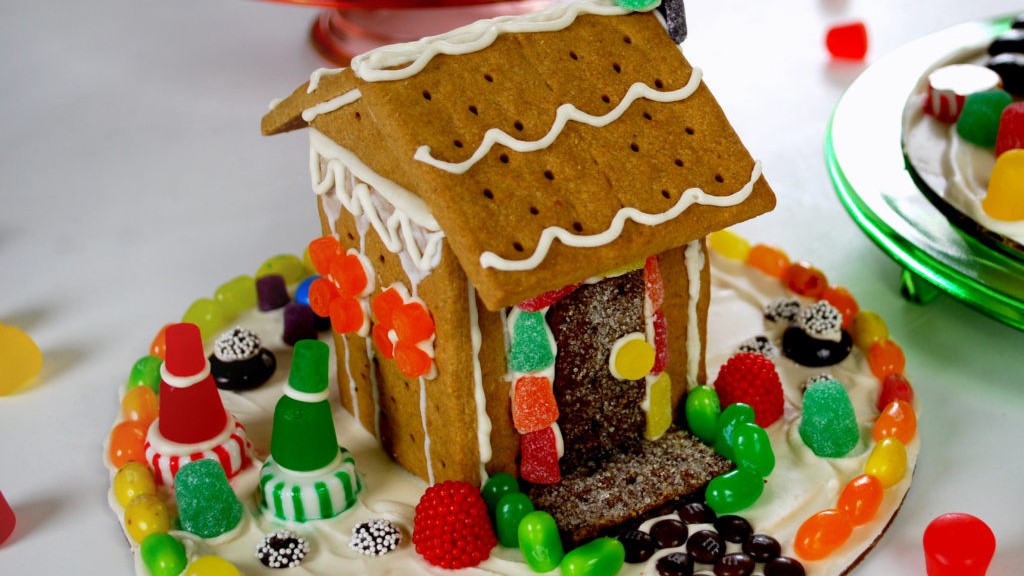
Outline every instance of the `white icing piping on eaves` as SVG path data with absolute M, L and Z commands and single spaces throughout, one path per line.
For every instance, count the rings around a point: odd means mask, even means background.
M 441 54 L 458 55 L 476 52 L 488 48 L 502 33 L 524 33 L 562 30 L 569 25 L 581 14 L 612 15 L 623 15 L 632 11 L 617 6 L 610 0 L 594 0 L 587 2 L 557 3 L 541 11 L 524 15 L 503 16 L 476 22 L 441 35 L 427 37 L 417 41 L 378 48 L 357 56 L 351 61 L 351 67 L 357 77 L 369 82 L 385 81 L 405 79 L 419 73 L 435 56 Z
M 656 226 L 674 219 L 694 204 L 719 207 L 735 206 L 743 202 L 751 193 L 754 185 L 761 175 L 761 162 L 755 160 L 749 182 L 734 193 L 724 196 L 711 195 L 696 187 L 685 190 L 673 207 L 666 211 L 658 214 L 645 213 L 633 207 L 625 207 L 619 210 L 606 230 L 593 235 L 579 235 L 557 226 L 545 228 L 541 234 L 538 244 L 531 256 L 520 260 L 509 260 L 489 251 L 482 253 L 478 259 L 482 268 L 493 268 L 504 271 L 523 271 L 535 269 L 546 257 L 555 238 L 570 247 L 581 248 L 588 248 L 606 245 L 619 237 L 624 229 L 625 222 L 629 220 L 648 226 Z
M 343 72 L 346 68 L 318 68 L 312 73 L 306 90 L 307 94 L 313 93 L 318 87 L 320 82 L 324 77 L 337 75 Z
M 304 110 L 301 115 L 303 120 L 308 123 L 313 121 L 317 116 L 332 112 L 358 100 L 362 95 L 359 89 L 353 89 L 336 97 L 313 106 Z
M 420 146 L 414 155 L 414 159 L 454 174 L 462 174 L 487 155 L 495 144 L 501 144 L 520 153 L 532 152 L 545 149 L 556 140 L 570 120 L 589 125 L 598 128 L 603 127 L 619 119 L 631 106 L 633 102 L 642 98 L 662 103 L 682 101 L 690 97 L 700 87 L 702 72 L 695 66 L 686 85 L 678 89 L 669 91 L 660 91 L 640 82 L 633 83 L 616 107 L 602 116 L 595 116 L 582 111 L 572 104 L 562 104 L 557 108 L 555 120 L 547 134 L 538 140 L 530 141 L 517 139 L 499 128 L 491 128 L 487 130 L 482 141 L 472 156 L 465 161 L 454 163 L 436 159 L 430 153 L 430 147 L 426 145 Z

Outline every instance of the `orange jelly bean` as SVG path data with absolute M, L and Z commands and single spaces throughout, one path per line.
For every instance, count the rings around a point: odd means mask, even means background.
M 794 548 L 799 556 L 807 560 L 818 560 L 828 556 L 845 543 L 850 536 L 854 525 L 849 515 L 845 512 L 834 509 L 828 509 L 817 513 L 808 518 L 800 527 L 795 535 Z
M 884 488 L 881 482 L 877 477 L 867 474 L 863 474 L 850 480 L 844 488 L 839 497 L 837 504 L 837 509 L 847 514 L 854 526 L 864 525 L 873 519 L 884 497 Z
M 159 400 L 153 389 L 147 386 L 136 386 L 127 391 L 121 402 L 121 415 L 124 420 L 137 422 L 148 428 L 158 415 L 159 407 Z
M 906 446 L 915 436 L 917 425 L 916 414 L 912 406 L 906 401 L 897 399 L 889 403 L 884 409 L 876 421 L 873 431 L 873 440 L 880 441 L 886 437 L 894 437 Z
M 845 288 L 841 286 L 828 286 L 820 297 L 840 311 L 843 317 L 842 328 L 849 329 L 853 322 L 855 316 L 859 310 L 859 305 L 851 293 Z
M 108 455 L 114 468 L 120 468 L 128 462 L 133 461 L 145 463 L 145 444 L 148 427 L 136 421 L 123 421 L 114 427 L 111 433 Z
M 165 360 L 166 352 L 166 329 L 171 324 L 165 324 L 159 331 L 152 341 L 150 348 L 150 354 Z
M 828 286 L 828 282 L 824 273 L 816 268 L 805 262 L 796 262 L 786 268 L 781 278 L 788 288 L 797 294 L 813 298 L 820 298 Z
M 790 264 L 790 259 L 786 253 L 776 248 L 761 244 L 757 244 L 751 247 L 747 255 L 746 263 L 770 276 L 781 278 L 783 274 Z
M 888 376 L 892 374 L 902 374 L 905 367 L 905 359 L 904 354 L 900 346 L 891 340 L 885 339 L 871 344 L 866 353 L 869 365 L 873 373 L 879 380 L 883 380 Z

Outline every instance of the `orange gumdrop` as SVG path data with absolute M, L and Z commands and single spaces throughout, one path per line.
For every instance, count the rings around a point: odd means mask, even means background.
M 342 296 L 333 300 L 329 308 L 329 316 L 331 320 L 331 325 L 334 330 L 341 334 L 347 334 L 357 332 L 362 328 L 367 319 L 364 309 L 357 299 L 349 297 Z
M 165 324 L 158 332 L 151 343 L 150 350 L 150 354 L 165 360 L 166 354 L 166 329 L 171 324 Z
M 782 276 L 782 281 L 794 293 L 812 298 L 820 298 L 828 286 L 828 282 L 825 274 L 816 268 L 805 262 L 796 262 L 787 267 Z
M 852 324 L 854 318 L 859 310 L 859 306 L 856 300 L 850 292 L 845 288 L 841 286 L 828 286 L 822 294 L 821 299 L 826 301 L 842 313 L 843 318 L 842 327 L 848 330 Z
M 145 444 L 148 428 L 139 422 L 133 421 L 122 421 L 111 430 L 108 454 L 112 464 L 116 468 L 120 468 L 129 461 L 134 461 L 146 464 Z
M 512 399 L 512 417 L 515 428 L 521 434 L 525 434 L 546 428 L 558 419 L 559 413 L 551 382 L 547 377 L 539 376 L 524 376 L 515 381 Z
M 331 262 L 337 255 L 341 253 L 341 247 L 339 242 L 334 236 L 323 236 L 310 242 L 308 246 L 308 252 L 310 260 L 318 274 L 322 276 L 328 275 Z
M 761 244 L 755 244 L 750 250 L 747 256 L 746 263 L 772 277 L 781 278 L 784 272 L 790 266 L 790 259 L 786 253 L 776 248 Z
M 137 422 L 148 428 L 158 415 L 159 409 L 159 400 L 153 389 L 148 386 L 136 386 L 127 391 L 121 402 L 121 415 L 124 420 Z
M 869 474 L 862 474 L 849 481 L 840 494 L 837 504 L 837 509 L 847 514 L 855 527 L 865 524 L 873 519 L 884 497 L 884 487 L 878 478 Z
M 417 301 L 404 305 L 395 310 L 392 317 L 392 324 L 397 336 L 400 341 L 412 344 L 428 339 L 434 335 L 434 322 L 428 311 Z
M 395 345 L 394 352 L 394 359 L 402 373 L 409 377 L 414 377 L 425 376 L 430 372 L 433 365 L 433 360 L 430 355 L 413 345 L 400 342 Z
M 853 523 L 848 513 L 834 509 L 829 509 L 817 513 L 808 518 L 800 527 L 795 535 L 794 548 L 799 556 L 806 560 L 818 560 L 826 557 L 840 547 L 851 535 L 853 528 Z
M 883 380 L 888 376 L 894 374 L 902 374 L 905 367 L 905 359 L 904 354 L 900 346 L 891 340 L 886 339 L 875 342 L 868 348 L 867 355 L 867 359 L 870 367 L 873 373 L 879 380 Z
M 356 254 L 343 254 L 334 258 L 330 265 L 329 272 L 330 277 L 337 287 L 340 294 L 351 297 L 361 296 L 368 284 L 368 279 L 362 263 Z
M 322 317 L 327 317 L 330 313 L 330 305 L 332 301 L 339 297 L 337 290 L 331 282 L 324 278 L 316 278 L 310 285 L 308 293 L 309 305 L 316 314 Z
M 387 359 L 392 359 L 394 356 L 394 345 L 389 338 L 390 327 L 383 324 L 374 324 L 371 331 L 373 340 L 377 346 L 380 355 Z
M 405 304 L 402 296 L 397 289 L 391 287 L 371 300 L 371 308 L 377 322 L 386 325 L 390 328 L 392 321 L 392 315 L 397 308 Z
M 877 420 L 873 429 L 873 439 L 880 442 L 884 437 L 894 437 L 906 446 L 916 435 L 917 420 L 915 411 L 912 406 L 904 400 L 896 399 L 889 403 L 884 409 Z

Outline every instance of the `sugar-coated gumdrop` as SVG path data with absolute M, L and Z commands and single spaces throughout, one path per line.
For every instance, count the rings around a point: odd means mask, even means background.
M 837 509 L 847 514 L 851 522 L 855 526 L 866 524 L 874 517 L 884 497 L 884 487 L 879 479 L 869 474 L 862 474 L 849 481 L 840 494 L 837 503 Z
M 998 156 L 1009 150 L 1024 148 L 1024 102 L 1014 102 L 1006 107 L 1001 114 L 995 147 L 996 155 Z
M 125 529 L 130 537 L 139 544 L 149 535 L 155 533 L 167 533 L 172 527 L 169 513 L 166 506 L 156 494 L 140 494 L 131 500 L 125 509 L 124 516 Z
M 171 324 L 165 324 L 154 337 L 150 346 L 150 355 L 163 359 L 166 354 L 166 329 Z
M 0 491 L 0 546 L 10 537 L 13 532 L 16 524 L 16 516 L 12 508 L 4 496 Z
M 203 538 L 213 538 L 234 529 L 242 521 L 244 509 L 231 487 L 223 469 L 216 460 L 203 459 L 188 463 L 179 470 L 175 478 L 175 496 L 178 504 L 181 528 Z
M 115 426 L 110 433 L 108 455 L 113 466 L 119 468 L 131 461 L 146 463 L 145 450 L 145 442 L 148 429 L 148 425 L 133 421 L 122 421 Z
M 612 347 L 609 368 L 614 377 L 625 380 L 639 380 L 649 373 L 654 365 L 656 355 L 654 347 L 644 339 L 643 334 L 635 333 L 621 339 Z
M 645 261 L 644 270 L 645 294 L 650 303 L 651 308 L 656 312 L 660 310 L 664 300 L 664 284 L 660 269 L 659 261 L 657 256 L 651 256 Z
M 517 480 L 510 474 L 502 472 L 489 477 L 481 489 L 481 495 L 488 509 L 489 513 L 493 515 L 498 504 L 502 497 L 510 493 L 517 493 L 520 491 Z
M 705 496 L 708 505 L 719 515 L 737 512 L 747 508 L 756 502 L 763 492 L 764 488 L 764 480 L 760 475 L 749 470 L 738 468 L 727 473 L 716 477 L 708 484 Z
M 923 537 L 923 544 L 928 576 L 984 576 L 993 557 L 996 547 L 995 535 L 989 526 L 979 518 L 965 513 L 946 513 L 932 520 L 926 528 Z
M 512 393 L 512 413 L 513 423 L 517 431 L 521 434 L 535 431 L 548 427 L 557 420 L 559 413 L 551 382 L 546 376 L 523 376 L 516 380 Z
M 729 230 L 720 230 L 710 233 L 708 240 L 710 248 L 725 258 L 742 261 L 746 260 L 751 250 L 751 246 L 747 240 L 741 236 Z
M 762 244 L 757 244 L 752 246 L 746 260 L 748 265 L 757 269 L 772 277 L 781 278 L 783 274 L 790 264 L 790 260 L 787 254 L 780 249 Z
M 147 428 L 159 414 L 159 399 L 153 389 L 147 386 L 138 386 L 128 390 L 123 398 L 121 404 L 121 416 L 125 420 L 138 422 Z
M 520 477 L 526 481 L 537 484 L 552 484 L 558 482 L 561 478 L 558 452 L 557 439 L 553 428 L 549 427 L 544 429 L 522 435 L 520 439 L 521 456 L 520 469 Z
M 752 407 L 743 403 L 734 403 L 725 408 L 719 416 L 714 445 L 715 450 L 724 457 L 730 460 L 734 460 L 733 443 L 736 427 L 742 423 L 755 423 L 755 413 Z
M 655 355 L 654 363 L 651 369 L 651 374 L 659 374 L 665 371 L 669 360 L 669 339 L 667 321 L 664 310 L 659 309 L 654 312 L 653 319 L 653 324 Z
M 879 397 L 876 405 L 880 412 L 894 400 L 902 400 L 913 405 L 914 393 L 911 385 L 902 374 L 892 374 L 883 378 Z
M 189 565 L 181 576 L 242 576 L 241 572 L 232 564 L 228 561 L 218 556 L 204 556 L 195 560 Z
M 811 265 L 805 262 L 794 262 L 783 273 L 782 280 L 790 290 L 797 294 L 813 298 L 820 298 L 828 286 L 827 278 L 823 272 Z
M 509 357 L 509 366 L 512 371 L 521 372 L 535 372 L 550 367 L 554 362 L 554 351 L 552 347 L 548 329 L 543 314 L 539 312 L 520 312 L 510 327 L 511 333 L 511 345 Z
M 880 380 L 892 374 L 902 374 L 905 368 L 905 357 L 901 347 L 890 339 L 885 339 L 874 342 L 868 349 L 866 354 L 870 369 L 875 376 Z
M 494 510 L 494 515 L 497 537 L 501 545 L 506 547 L 515 548 L 519 547 L 518 530 L 519 524 L 526 515 L 534 511 L 534 506 L 528 496 L 517 491 L 505 494 L 498 502 Z
M 527 563 L 534 572 L 548 572 L 559 565 L 564 555 L 564 551 L 555 520 L 549 513 L 542 511 L 534 511 L 525 515 L 520 522 L 518 528 L 519 547 Z
M 41 370 L 43 359 L 41 351 L 34 341 L 23 331 L 12 326 L 0 324 L 0 397 L 20 389 L 31 381 Z
M 907 459 L 906 447 L 900 441 L 893 437 L 886 437 L 877 442 L 869 455 L 864 468 L 865 473 L 870 474 L 878 478 L 885 488 L 889 488 L 902 480 L 906 473 Z
M 156 494 L 156 486 L 153 474 L 145 463 L 131 461 L 120 467 L 113 480 L 113 489 L 115 497 L 124 508 L 137 496 L 143 494 Z
M 833 57 L 843 59 L 860 60 L 865 57 L 868 49 L 868 38 L 866 26 L 863 22 L 858 21 L 830 27 L 826 35 L 826 46 L 829 52 Z
M 843 318 L 842 325 L 843 329 L 849 329 L 852 325 L 855 316 L 859 310 L 859 306 L 855 298 L 845 287 L 839 286 L 828 286 L 820 297 L 830 304 L 841 313 Z
M 209 298 L 200 298 L 192 303 L 188 309 L 182 317 L 182 322 L 194 324 L 198 326 L 204 338 L 211 338 L 219 332 L 224 329 L 228 321 L 228 316 L 220 304 L 214 300 Z
M 152 576 L 178 576 L 183 572 L 188 563 L 185 547 L 179 540 L 166 533 L 151 533 L 141 543 L 140 554 L 144 564 Z
M 161 379 L 160 370 L 163 360 L 160 356 L 148 355 L 139 359 L 132 367 L 127 384 L 129 390 L 135 387 L 144 386 L 152 389 L 155 393 L 159 393 Z
M 254 278 L 248 275 L 240 275 L 220 285 L 215 291 L 214 299 L 228 315 L 236 315 L 257 305 L 256 287 Z
M 295 255 L 291 254 L 278 254 L 267 259 L 261 264 L 256 273 L 256 278 L 271 274 L 276 274 L 282 276 L 286 283 L 292 284 L 300 281 L 306 275 L 306 271 L 302 259 Z
M 805 391 L 799 433 L 803 441 L 818 457 L 837 458 L 845 455 L 856 446 L 860 438 L 860 433 L 852 403 L 842 384 L 832 379 L 825 379 L 811 383 Z
M 804 522 L 797 531 L 794 542 L 794 548 L 797 554 L 806 560 L 817 560 L 827 557 L 849 539 L 853 529 L 853 524 L 846 513 L 835 509 L 820 511 L 813 515 Z
M 672 423 L 673 410 L 672 401 L 672 383 L 668 373 L 661 373 L 654 381 L 648 385 L 647 394 L 647 404 L 645 433 L 645 438 L 652 440 L 659 438 L 668 430 Z
M 265 312 L 275 310 L 284 307 L 290 300 L 286 284 L 284 277 L 278 274 L 267 274 L 256 279 L 256 291 L 257 295 L 258 309 Z
M 528 312 L 538 312 L 556 303 L 569 294 L 576 290 L 581 285 L 577 283 L 566 286 L 560 289 L 545 292 L 535 297 L 525 300 L 517 305 L 518 308 Z
M 768 477 L 775 465 L 775 456 L 767 432 L 761 427 L 753 423 L 745 422 L 737 425 L 733 433 L 733 451 L 736 463 L 739 468 L 748 470 L 764 478 Z
M 718 422 L 721 411 L 719 399 L 716 392 L 708 386 L 701 385 L 688 392 L 685 402 L 685 412 L 687 423 L 691 432 L 704 443 L 710 444 L 714 441 L 718 431 Z
M 902 400 L 896 399 L 889 403 L 882 411 L 873 428 L 873 440 L 880 441 L 886 437 L 894 437 L 906 446 L 916 435 L 917 426 L 916 413 L 910 404 Z
M 1024 188 L 1021 184 L 1024 180 L 1024 149 L 1014 149 L 1006 152 L 998 157 L 990 177 L 987 194 L 982 201 L 983 210 L 993 218 L 1005 221 L 1017 221 L 1024 220 Z
M 967 96 L 960 116 L 956 124 L 956 131 L 963 139 L 982 147 L 993 148 L 996 143 L 1000 120 L 1003 110 L 1013 102 L 1013 97 L 1008 93 L 1000 89 L 978 92 Z
M 572 550 L 565 555 L 561 563 L 561 575 L 566 576 L 614 576 L 623 566 L 625 559 L 625 550 L 623 545 L 619 540 L 609 537 L 600 537 Z
M 859 349 L 866 352 L 870 347 L 874 343 L 888 338 L 888 330 L 885 321 L 875 312 L 864 310 L 860 310 L 854 317 L 851 333 L 854 343 Z

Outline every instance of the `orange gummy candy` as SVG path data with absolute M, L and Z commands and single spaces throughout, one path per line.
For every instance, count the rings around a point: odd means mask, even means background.
M 828 282 L 825 274 L 816 268 L 805 262 L 796 262 L 787 267 L 782 276 L 782 280 L 794 293 L 812 298 L 820 298 L 824 293 L 828 286 Z
M 853 322 L 853 320 L 859 310 L 859 306 L 856 300 L 850 292 L 845 288 L 841 286 L 828 286 L 821 295 L 821 299 L 826 301 L 839 310 L 843 317 L 842 326 L 845 329 L 849 329 Z
M 761 244 L 757 244 L 751 247 L 746 260 L 747 264 L 759 270 L 772 277 L 781 278 L 783 274 L 790 264 L 790 260 L 787 254 L 779 249 L 769 246 Z
M 148 427 L 139 422 L 133 421 L 122 421 L 114 427 L 110 435 L 110 441 L 108 454 L 112 464 L 116 468 L 120 468 L 129 461 L 134 461 L 146 464 L 145 445 Z
M 413 302 L 399 307 L 393 312 L 392 319 L 393 327 L 399 340 L 411 344 L 426 340 L 434 335 L 434 322 L 428 311 L 418 302 Z
M 357 299 L 349 297 L 342 296 L 333 300 L 330 305 L 329 316 L 330 316 L 332 328 L 337 332 L 341 334 L 347 334 L 357 332 L 362 328 L 367 319 L 364 309 Z
M 357 255 L 352 253 L 336 256 L 331 262 L 329 268 L 329 275 L 342 295 L 354 297 L 362 295 L 368 285 L 368 279 L 365 268 Z
M 328 275 L 331 263 L 336 256 L 342 253 L 341 246 L 337 239 L 332 236 L 324 236 L 309 242 L 308 249 L 309 258 L 318 274 L 322 276 Z
M 867 359 L 870 367 L 874 375 L 881 381 L 891 374 L 902 374 L 905 367 L 905 359 L 904 354 L 900 346 L 891 340 L 885 339 L 871 344 L 867 352 Z
M 375 318 L 378 323 L 387 325 L 390 328 L 393 313 L 396 309 L 404 304 L 404 300 L 401 294 L 396 288 L 392 287 L 375 297 L 371 301 L 371 308 Z
M 512 397 L 512 414 L 514 426 L 521 435 L 548 427 L 557 420 L 559 414 L 551 383 L 548 378 L 541 376 L 523 376 L 516 381 Z
M 409 377 L 417 377 L 429 374 L 433 366 L 433 360 L 430 355 L 413 345 L 407 344 L 400 341 L 394 346 L 394 359 L 402 373 Z
M 324 278 L 316 278 L 310 285 L 308 295 L 309 305 L 316 314 L 322 317 L 330 316 L 331 302 L 339 297 L 338 291 L 330 281 Z
M 817 513 L 808 518 L 800 527 L 795 535 L 794 548 L 797 554 L 807 560 L 818 560 L 826 557 L 836 550 L 850 537 L 853 527 L 853 523 L 848 513 L 834 509 L 829 509 Z
M 857 526 L 865 524 L 874 517 L 884 497 L 884 487 L 878 478 L 869 474 L 862 474 L 849 481 L 840 494 L 837 504 L 837 508 L 848 515 L 853 525 Z

